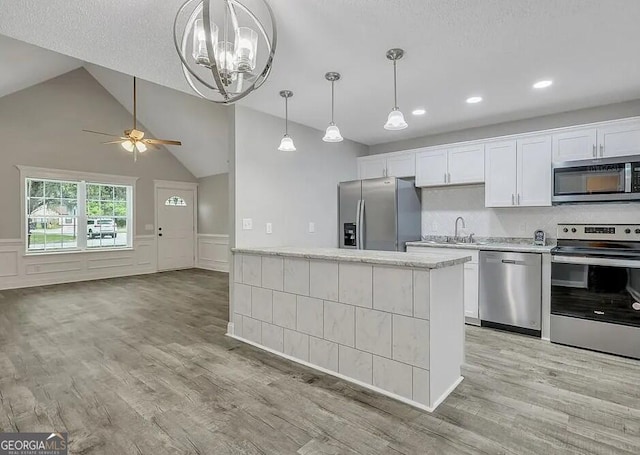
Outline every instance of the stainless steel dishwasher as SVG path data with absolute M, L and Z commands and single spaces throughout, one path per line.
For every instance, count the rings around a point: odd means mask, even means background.
M 532 253 L 519 253 L 496 251 L 480 251 L 479 256 L 479 314 L 482 326 L 490 327 L 513 331 L 539 337 L 541 336 L 542 270 L 541 255 Z

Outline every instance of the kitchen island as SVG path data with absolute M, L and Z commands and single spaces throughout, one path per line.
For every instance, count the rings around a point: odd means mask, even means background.
M 460 371 L 464 354 L 463 264 L 471 259 L 468 255 L 453 251 L 449 254 L 419 254 L 322 248 L 282 248 L 234 248 L 228 335 L 288 359 L 355 383 L 428 411 L 434 410 L 463 379 Z

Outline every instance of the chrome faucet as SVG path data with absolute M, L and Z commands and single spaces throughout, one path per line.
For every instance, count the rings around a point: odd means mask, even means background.
M 458 222 L 461 221 L 462 221 L 462 228 L 466 228 L 465 222 L 463 217 L 460 216 L 456 218 L 455 225 L 455 231 L 454 236 L 456 240 L 459 238 L 458 233 Z

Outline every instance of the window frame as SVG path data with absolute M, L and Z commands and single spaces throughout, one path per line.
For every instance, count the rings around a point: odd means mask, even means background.
M 19 165 L 20 177 L 21 241 L 24 247 L 24 256 L 39 255 L 83 253 L 105 252 L 117 250 L 133 250 L 136 225 L 136 211 L 134 206 L 136 199 L 136 185 L 138 177 L 124 176 L 32 167 Z M 29 250 L 27 243 L 28 234 L 27 192 L 27 179 L 44 180 L 60 180 L 78 183 L 78 198 L 77 207 L 78 231 L 76 248 L 65 248 L 49 250 Z M 131 222 L 128 227 L 127 246 L 120 246 L 92 248 L 87 247 L 87 236 L 80 233 L 87 231 L 86 197 L 86 184 L 96 184 L 122 186 L 129 187 L 127 191 L 127 220 Z

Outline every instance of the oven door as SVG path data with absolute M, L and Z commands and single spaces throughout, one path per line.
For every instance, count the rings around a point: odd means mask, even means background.
M 616 258 L 562 255 L 554 255 L 552 259 L 551 315 L 555 315 L 636 327 L 640 327 L 640 260 L 633 258 Z
M 555 168 L 553 172 L 553 203 L 574 202 L 582 202 L 628 200 L 640 196 L 636 193 L 631 193 L 631 163 L 614 163 L 610 164 L 593 163 L 583 165 L 560 167 Z

